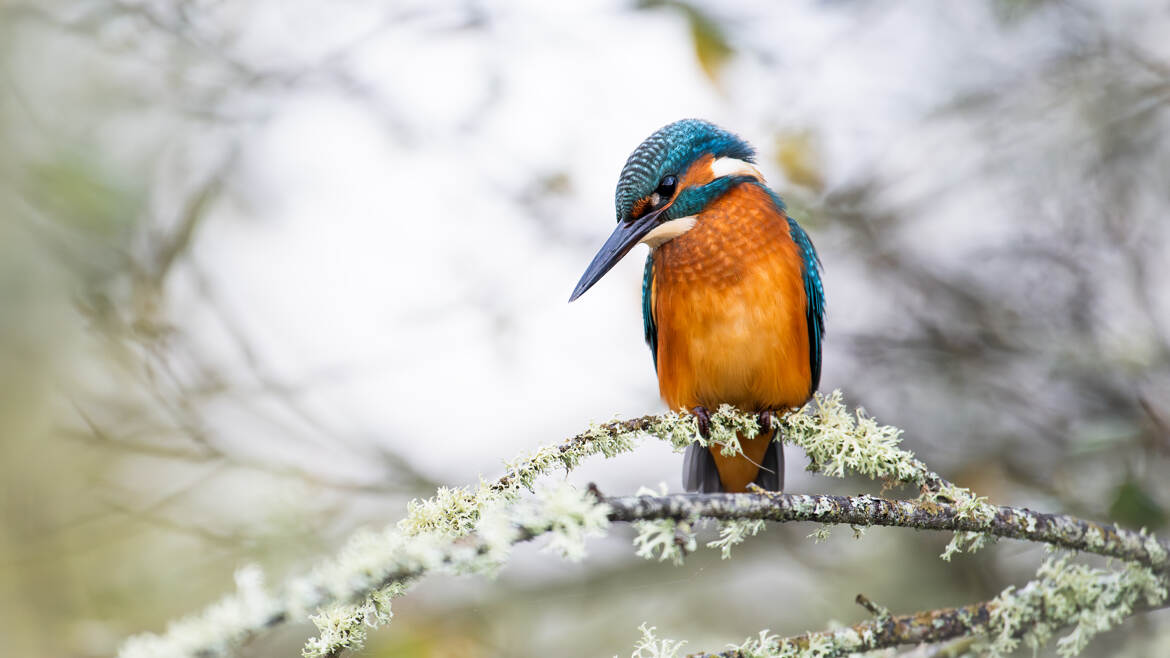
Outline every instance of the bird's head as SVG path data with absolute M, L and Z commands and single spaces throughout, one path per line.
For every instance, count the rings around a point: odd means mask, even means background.
M 666 125 L 648 137 L 630 155 L 620 175 L 615 195 L 617 226 L 587 268 L 569 300 L 574 301 L 599 280 L 638 243 L 645 243 L 654 249 L 691 229 L 703 208 L 734 186 L 748 180 L 763 180 L 754 163 L 755 153 L 753 148 L 737 136 L 703 120 L 685 119 Z

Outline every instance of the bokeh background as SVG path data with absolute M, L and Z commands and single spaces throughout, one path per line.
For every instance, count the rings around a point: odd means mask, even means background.
M 617 414 L 633 416 L 662 409 L 640 325 L 640 250 L 572 306 L 567 295 L 613 222 L 612 191 L 625 156 L 651 131 L 679 117 L 707 117 L 756 143 L 764 172 L 814 239 L 824 260 L 829 313 L 823 386 L 906 431 L 906 445 L 943 473 L 996 501 L 1165 530 L 1170 499 L 1170 38 L 1170 5 L 1163 1 L 765 2 L 666 1 L 0 0 L 0 630 L 4 656 L 107 656 L 127 634 L 154 629 L 229 590 L 236 567 L 259 562 L 273 579 L 302 570 L 357 528 L 395 522 L 411 497 L 501 473 L 503 460 Z M 627 654 L 642 620 L 698 649 L 716 649 L 767 628 L 785 635 L 867 616 L 852 600 L 859 591 L 899 612 L 979 601 L 1030 575 L 1042 552 L 1011 541 L 947 564 L 936 559 L 946 536 L 874 529 L 858 541 L 847 528 L 817 545 L 795 526 L 773 528 L 725 562 L 703 551 L 679 569 L 633 558 L 628 528 L 592 545 L 589 560 L 573 566 L 527 545 L 496 582 L 436 578 L 396 603 L 393 624 L 373 635 L 364 656 L 587 656 Z M 663 482 L 678 490 L 681 458 L 649 443 L 635 455 L 589 464 L 568 479 L 616 494 Z M 1170 614 L 1137 617 L 1089 648 L 1093 656 L 1170 656 Z M 789 452 L 789 488 L 817 492 L 874 492 L 873 483 L 808 476 Z M 249 645 L 247 656 L 294 656 L 312 628 L 301 624 Z

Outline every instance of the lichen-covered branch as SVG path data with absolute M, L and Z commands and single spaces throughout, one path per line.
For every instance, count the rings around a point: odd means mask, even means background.
M 832 658 L 899 646 L 941 642 L 962 637 L 976 637 L 970 649 L 974 655 L 1001 656 L 1015 650 L 1021 643 L 1034 649 L 1047 643 L 1059 630 L 1072 627 L 1073 631 L 1056 642 L 1060 656 L 1074 656 L 1098 633 L 1110 629 L 1137 610 L 1166 606 L 1167 583 L 1148 568 L 1132 564 L 1122 571 L 1095 569 L 1071 563 L 1068 553 L 1045 561 L 1038 571 L 1037 578 L 1019 589 L 1009 588 L 992 600 L 960 607 L 924 611 L 907 615 L 880 615 L 852 626 L 782 638 L 766 633 L 720 652 L 691 653 L 688 658 Z M 675 652 L 661 658 L 679 654 L 677 645 Z
M 238 592 L 223 598 L 200 614 L 171 623 L 164 635 L 143 634 L 126 641 L 118 655 L 122 658 L 166 658 L 228 656 L 241 644 L 266 629 L 293 620 L 312 619 L 322 633 L 306 645 L 306 655 L 323 656 L 362 644 L 365 626 L 373 627 L 390 620 L 390 598 L 404 594 L 419 578 L 434 573 L 493 575 L 505 562 L 513 545 L 546 534 L 554 535 L 548 546 L 569 559 L 581 559 L 585 537 L 599 534 L 608 524 L 608 507 L 589 494 L 564 486 L 543 492 L 534 500 L 515 506 L 496 505 L 484 510 L 484 518 L 475 541 L 459 541 L 434 533 L 407 534 L 395 529 L 356 535 L 340 553 L 274 591 L 266 588 L 258 568 L 243 569 L 237 576 Z
M 606 498 L 610 520 L 643 524 L 643 537 L 668 536 L 669 526 L 652 525 L 665 519 L 683 524 L 685 534 L 695 520 L 705 518 L 725 522 L 725 527 L 741 528 L 743 523 L 810 521 L 826 524 L 873 525 L 977 533 L 981 536 L 1008 537 L 1120 559 L 1127 563 L 1122 570 L 1098 569 L 1071 563 L 1068 553 L 1044 562 L 1033 581 L 1019 589 L 1009 587 L 994 600 L 956 608 L 941 609 L 900 616 L 879 613 L 875 618 L 849 627 L 783 638 L 766 634 L 719 653 L 699 653 L 692 656 L 728 658 L 830 658 L 903 645 L 938 642 L 961 637 L 976 637 L 981 655 L 1000 656 L 1013 650 L 1021 641 L 1034 648 L 1046 644 L 1058 630 L 1072 626 L 1074 631 L 1056 642 L 1061 656 L 1075 656 L 1097 633 L 1110 629 L 1140 608 L 1165 607 L 1170 574 L 1167 546 L 1151 535 L 1061 515 L 999 506 L 991 517 L 971 517 L 955 506 L 920 500 L 904 501 L 862 496 L 855 497 L 769 493 L 750 494 L 677 494 Z M 646 628 L 641 646 L 655 648 L 648 654 L 663 658 L 679 655 L 681 643 L 654 638 Z M 679 557 L 683 551 L 665 540 L 658 542 L 663 556 Z M 729 549 L 736 531 L 707 546 Z
M 887 482 L 917 486 L 921 494 L 913 500 L 780 494 L 694 495 L 655 494 L 609 499 L 563 486 L 525 499 L 541 475 L 572 468 L 591 455 L 612 456 L 633 450 L 639 437 L 654 436 L 681 450 L 697 438 L 695 418 L 673 412 L 594 426 L 556 446 L 545 446 L 509 464 L 502 478 L 473 487 L 441 488 L 432 499 L 412 501 L 404 520 L 377 533 L 359 533 L 337 555 L 270 591 L 257 568 L 240 571 L 239 590 L 197 614 L 172 623 L 164 634 L 132 637 L 121 649 L 121 658 L 230 656 L 237 647 L 267 629 L 286 622 L 311 618 L 321 633 L 306 644 L 305 656 L 333 656 L 362 644 L 366 629 L 390 621 L 390 602 L 427 574 L 438 572 L 493 575 L 507 558 L 513 543 L 548 535 L 550 547 L 571 560 L 583 557 L 585 537 L 601 533 L 611 521 L 633 522 L 641 530 L 636 542 L 638 555 L 681 561 L 697 544 L 691 523 L 704 517 L 720 520 L 720 538 L 707 544 L 729 558 L 732 547 L 763 530 L 765 521 L 817 521 L 825 524 L 880 525 L 955 531 L 944 558 L 958 550 L 976 548 L 992 537 L 1014 537 L 1126 560 L 1126 571 L 1095 571 L 1058 561 L 1047 561 L 1035 581 L 985 604 L 989 621 L 983 625 L 964 608 L 921 621 L 946 626 L 949 614 L 968 620 L 966 631 L 999 637 L 991 646 L 996 652 L 1022 637 L 1041 644 L 1056 627 L 1076 624 L 1077 643 L 1132 613 L 1136 601 L 1155 606 L 1166 598 L 1167 547 L 1148 535 L 1064 516 L 996 506 L 940 477 L 899 445 L 901 431 L 846 408 L 838 393 L 818 397 L 803 411 L 783 418 L 781 436 L 807 453 L 811 470 L 838 478 L 852 472 Z M 876 636 L 914 641 L 915 624 L 888 625 L 893 616 L 866 632 L 845 629 L 781 640 L 766 634 L 735 649 L 739 656 L 835 656 L 861 649 Z M 739 450 L 737 435 L 753 436 L 757 430 L 755 416 L 724 407 L 712 415 L 709 441 L 731 455 Z M 680 643 L 654 643 L 651 655 L 674 655 Z M 1060 618 L 1048 616 L 1059 601 Z
M 610 520 L 631 522 L 647 520 L 673 519 L 682 521 L 703 518 L 721 520 L 806 521 L 863 526 L 891 526 L 920 529 L 972 532 L 1049 544 L 1057 547 L 1087 552 L 1139 563 L 1160 572 L 1170 571 L 1170 547 L 1148 533 L 1128 530 L 1111 525 L 1082 520 L 1068 515 L 1042 513 L 1013 507 L 995 507 L 994 514 L 986 518 L 966 516 L 957 506 L 917 500 L 893 500 L 868 496 L 835 496 L 762 492 L 747 494 L 683 494 L 652 496 L 615 497 L 604 499 L 611 509 Z
M 768 635 L 750 640 L 739 646 L 720 652 L 701 652 L 688 654 L 688 658 L 747 658 L 759 655 L 796 655 L 820 649 L 824 658 L 899 646 L 940 642 L 969 635 L 986 628 L 991 618 L 991 601 L 961 607 L 932 610 L 911 614 L 872 619 L 845 628 L 818 633 L 810 633 L 784 638 Z M 836 645 L 843 648 L 839 651 L 835 650 Z

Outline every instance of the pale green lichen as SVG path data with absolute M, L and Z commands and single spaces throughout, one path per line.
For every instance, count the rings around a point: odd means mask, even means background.
M 749 638 L 739 645 L 729 645 L 727 649 L 745 658 L 769 658 L 780 654 L 779 636 L 772 634 L 766 629 L 761 631 L 757 637 Z
M 711 416 L 709 444 L 722 446 L 721 454 L 725 456 L 734 456 L 742 453 L 740 438 L 751 439 L 758 435 L 759 429 L 755 415 L 742 412 L 730 405 L 724 404 L 719 407 L 715 414 Z
M 473 574 L 493 576 L 506 561 L 512 545 L 524 536 L 550 535 L 549 548 L 569 559 L 578 560 L 583 557 L 586 537 L 603 535 L 608 525 L 609 506 L 599 502 L 590 494 L 564 484 L 540 492 L 535 500 L 509 506 L 499 497 L 485 497 L 476 503 L 477 517 L 485 527 L 478 533 L 481 543 L 474 546 L 454 543 L 451 532 L 440 523 L 432 530 L 407 536 L 399 532 L 388 532 L 381 535 L 358 535 L 343 552 L 346 570 L 354 569 L 362 558 L 385 565 L 385 556 L 371 550 L 371 542 L 394 547 L 399 553 L 398 562 L 399 570 L 412 570 L 420 573 L 442 571 L 463 575 Z M 371 615 L 370 610 L 389 612 L 389 599 L 406 593 L 409 584 L 394 581 L 387 587 L 375 591 L 364 604 L 353 606 L 335 606 L 313 617 L 323 635 L 308 642 L 304 651 L 305 658 L 320 658 L 339 648 L 354 649 L 363 645 L 366 627 L 375 627 L 389 621 L 389 615 Z M 449 498 L 456 502 L 454 518 L 459 518 L 468 508 L 461 496 Z M 387 574 L 384 569 L 372 574 L 385 580 Z M 367 573 L 372 564 L 360 572 Z
M 637 430 L 616 429 L 614 424 L 593 424 L 588 430 L 577 437 L 560 445 L 545 445 L 506 463 L 506 474 L 499 480 L 491 484 L 482 480 L 474 490 L 466 487 L 451 488 L 441 487 L 432 498 L 414 500 L 409 503 L 407 516 L 398 523 L 398 528 L 408 535 L 439 531 L 454 537 L 464 536 L 474 531 L 485 507 L 501 501 L 510 502 L 517 500 L 523 491 L 532 491 L 537 478 L 556 469 L 570 470 L 578 465 L 582 459 L 596 454 L 611 457 L 633 450 L 637 439 L 644 435 Z M 678 433 L 693 425 L 693 418 L 673 414 L 662 420 L 663 430 Z
M 667 639 L 660 639 L 655 635 L 656 627 L 650 627 L 643 623 L 638 627 L 642 637 L 635 645 L 630 658 L 679 658 L 680 652 L 687 641 L 674 641 Z
M 664 482 L 659 482 L 657 490 L 647 486 L 640 486 L 636 491 L 634 495 L 638 497 L 649 496 L 665 496 L 669 494 L 669 486 Z
M 840 391 L 835 391 L 827 396 L 817 395 L 804 412 L 791 414 L 784 419 L 786 439 L 803 449 L 809 457 L 811 470 L 834 477 L 855 473 L 876 479 L 921 487 L 925 489 L 919 499 L 924 502 L 949 505 L 955 509 L 959 518 L 989 525 L 995 517 L 996 508 L 969 490 L 945 481 L 909 452 L 900 448 L 902 430 L 892 426 L 879 424 L 859 409 L 851 413 L 844 403 Z M 987 542 L 985 533 L 956 533 L 942 556 L 948 560 L 955 552 L 976 550 Z M 823 539 L 825 533 L 814 533 L 818 539 Z
M 676 565 L 682 565 L 687 554 L 694 551 L 697 546 L 697 538 L 693 530 L 694 520 L 679 522 L 673 519 L 661 519 L 652 521 L 637 521 L 632 524 L 638 533 L 633 540 L 636 555 L 645 559 L 669 560 Z M 667 495 L 668 487 L 663 481 L 657 491 L 642 485 L 636 492 L 635 496 L 648 496 Z
M 563 557 L 572 561 L 579 561 L 585 557 L 585 539 L 595 536 L 602 536 L 609 525 L 610 507 L 606 504 L 598 502 L 593 495 L 566 484 L 545 491 L 539 500 L 539 510 L 535 519 L 530 521 L 520 518 L 516 521 L 527 530 L 535 534 L 548 532 L 550 536 L 546 549 L 559 553 Z
M 122 658 L 154 658 L 172 656 L 228 656 L 247 638 L 247 629 L 262 627 L 280 611 L 280 601 L 264 589 L 262 571 L 252 565 L 236 572 L 237 592 L 210 606 L 200 615 L 185 618 L 171 623 L 164 635 L 143 634 L 127 640 L 118 654 Z
M 1146 566 L 1128 562 L 1121 570 L 1099 569 L 1072 563 L 1070 554 L 1062 553 L 1044 561 L 1037 572 L 1037 579 L 1018 589 L 1010 587 L 993 600 L 987 638 L 979 648 L 981 654 L 994 657 L 1008 655 L 1022 643 L 1035 650 L 1047 643 L 1061 627 L 1072 625 L 1073 630 L 1056 641 L 1057 652 L 1064 658 L 1078 655 L 1097 634 L 1111 629 L 1134 612 L 1135 606 L 1142 604 L 1155 606 L 1167 599 L 1166 582 Z
M 834 478 L 854 473 L 875 479 L 921 487 L 923 491 L 918 500 L 935 504 L 945 504 L 955 509 L 959 518 L 988 525 L 993 521 L 996 510 L 986 499 L 944 480 L 908 451 L 900 448 L 902 430 L 892 426 L 879 424 L 862 410 L 849 411 L 838 390 L 829 395 L 817 395 L 804 410 L 785 416 L 781 421 L 783 439 L 803 449 L 810 460 L 809 469 Z M 652 433 L 667 440 L 679 451 L 695 439 L 704 445 L 721 445 L 723 454 L 735 454 L 740 451 L 739 436 L 750 438 L 757 434 L 756 416 L 723 404 L 710 418 L 710 439 L 696 438 L 693 418 L 686 414 L 667 413 L 649 426 Z M 955 534 L 942 556 L 948 560 L 957 552 L 976 550 L 992 540 L 983 532 L 960 532 Z M 830 535 L 826 525 L 809 536 L 822 541 Z
M 721 559 L 731 559 L 731 549 L 745 541 L 747 537 L 755 536 L 766 529 L 766 523 L 760 520 L 734 519 L 727 521 L 722 521 L 719 526 L 719 539 L 710 541 L 705 545 L 709 548 L 718 548 L 721 552 Z
M 694 551 L 698 545 L 691 521 L 676 521 L 670 518 L 650 521 L 638 521 L 633 524 L 638 533 L 633 541 L 636 548 L 635 554 L 645 559 L 669 560 L 677 566 L 683 564 L 686 555 Z
M 723 404 L 710 415 L 709 433 L 707 437 L 700 435 L 696 417 L 689 413 L 669 411 L 658 416 L 648 424 L 647 434 L 670 443 L 676 452 L 681 452 L 694 441 L 705 447 L 714 445 L 721 447 L 721 453 L 728 456 L 741 454 L 740 435 L 745 439 L 751 439 L 758 435 L 759 431 L 755 415 L 743 412 L 729 405 Z
M 465 487 L 450 488 L 441 486 L 432 497 L 425 499 L 413 499 L 408 504 L 406 517 L 397 523 L 397 527 L 406 535 L 417 535 L 427 533 L 440 533 L 454 537 L 463 536 L 473 530 L 485 505 L 494 497 L 489 494 L 486 486 L 481 482 L 479 489 L 474 492 Z
M 821 524 L 815 531 L 806 536 L 807 538 L 812 539 L 818 544 L 826 541 L 831 537 L 832 531 L 832 526 L 829 524 Z
M 852 627 L 845 627 L 811 634 L 795 638 L 783 638 L 766 630 L 761 631 L 757 637 L 749 638 L 742 643 L 728 645 L 727 650 L 723 655 L 733 655 L 739 658 L 826 658 L 856 653 L 864 648 L 867 638 Z
M 450 523 L 435 523 L 409 534 L 395 528 L 355 533 L 335 558 L 322 563 L 302 577 L 289 581 L 278 595 L 266 593 L 258 569 L 243 570 L 239 575 L 239 592 L 208 608 L 203 614 L 173 623 L 164 636 L 144 635 L 129 639 L 119 654 L 124 658 L 143 658 L 189 656 L 226 656 L 258 630 L 285 619 L 311 617 L 321 634 L 306 643 L 303 655 L 312 658 L 328 655 L 340 649 L 360 648 L 368 629 L 390 621 L 390 599 L 404 594 L 418 577 L 431 572 L 493 575 L 508 558 L 511 545 L 527 535 L 550 534 L 550 546 L 570 558 L 582 556 L 584 538 L 601 533 L 608 524 L 608 508 L 590 495 L 565 485 L 541 493 L 528 505 L 508 506 L 498 497 L 476 502 L 477 516 L 488 521 L 479 542 L 464 542 L 450 529 L 467 519 L 466 497 L 446 494 L 445 499 L 452 502 Z
M 393 616 L 391 608 L 391 599 L 405 592 L 390 587 L 371 595 L 367 601 L 361 604 L 343 605 L 334 605 L 323 609 L 317 614 L 311 615 L 310 619 L 318 629 L 319 635 L 307 641 L 301 654 L 306 658 L 331 655 L 345 649 L 355 648 L 363 646 L 366 639 L 367 629 L 376 628 L 389 622 Z
M 842 401 L 840 392 L 836 391 L 828 396 L 818 395 L 806 408 L 808 413 L 793 413 L 784 418 L 785 438 L 804 449 L 811 463 L 810 469 L 832 477 L 843 477 L 850 471 L 876 479 L 894 479 L 904 482 L 922 482 L 924 474 L 915 466 L 912 454 L 899 449 L 901 430 L 891 426 L 880 426 L 860 410 L 851 414 Z
M 1049 642 L 1061 628 L 1072 626 L 1072 630 L 1056 641 L 1056 652 L 1064 658 L 1070 658 L 1080 653 L 1097 634 L 1113 628 L 1141 605 L 1157 606 L 1167 599 L 1166 582 L 1150 569 L 1138 564 L 1128 563 L 1120 570 L 1098 569 L 1071 562 L 1071 554 L 1063 553 L 1045 560 L 1038 570 L 1036 579 L 1021 588 L 1010 587 L 989 603 L 990 619 L 981 626 L 971 614 L 961 615 L 961 622 L 979 636 L 961 642 L 963 654 L 1000 658 L 1011 654 L 1023 645 L 1035 651 Z M 874 629 L 892 622 L 888 610 L 879 609 L 876 628 L 871 622 L 858 627 L 844 627 L 787 638 L 779 637 L 766 631 L 737 645 L 730 645 L 724 655 L 734 655 L 740 658 L 823 658 L 858 654 L 873 646 L 875 639 Z M 936 628 L 949 623 L 940 618 L 933 621 Z M 867 655 L 891 655 L 891 650 L 867 653 Z
M 670 444 L 675 452 L 681 452 L 694 441 L 706 442 L 699 434 L 697 420 L 694 416 L 688 413 L 680 413 L 672 411 L 668 411 L 653 418 L 648 426 L 647 433 Z
M 495 563 L 503 564 L 510 555 L 513 545 L 523 537 L 524 529 L 514 521 L 514 514 L 512 506 L 502 501 L 498 501 L 484 506 L 476 532 L 476 536 L 480 539 L 483 553 Z
M 1151 560 L 1151 563 L 1155 565 L 1165 564 L 1168 556 L 1166 548 L 1157 537 L 1150 533 L 1144 527 L 1139 531 L 1143 538 L 1143 544 L 1145 549 Z
M 802 651 L 793 651 L 791 654 L 793 658 L 825 658 L 841 653 L 836 650 L 836 646 L 834 642 L 834 634 L 818 633 L 810 636 L 807 648 Z
M 972 553 L 987 545 L 996 541 L 996 537 L 987 533 L 971 531 L 962 531 L 954 533 L 940 557 L 944 560 L 949 562 L 955 554 L 962 552 Z

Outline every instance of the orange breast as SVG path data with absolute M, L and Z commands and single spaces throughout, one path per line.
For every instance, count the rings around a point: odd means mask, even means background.
M 727 402 L 745 410 L 780 409 L 802 405 L 810 395 L 811 381 L 801 260 L 797 246 L 790 237 L 787 219 L 775 209 L 768 194 L 754 185 L 738 185 L 701 213 L 693 229 L 658 248 L 654 256 L 653 302 L 658 333 L 657 367 L 661 396 L 672 409 L 687 409 L 700 405 L 713 409 Z
M 739 185 L 701 213 L 694 228 L 657 249 L 654 256 L 653 303 L 658 334 L 657 367 L 661 396 L 672 409 L 689 409 L 700 405 L 712 410 L 726 402 L 747 411 L 778 410 L 802 405 L 812 395 L 805 298 L 799 249 L 790 236 L 787 219 L 775 209 L 768 194 L 754 185 Z M 745 456 L 727 459 L 716 449 L 711 449 L 725 491 L 740 492 L 755 479 L 771 435 L 741 442 Z

